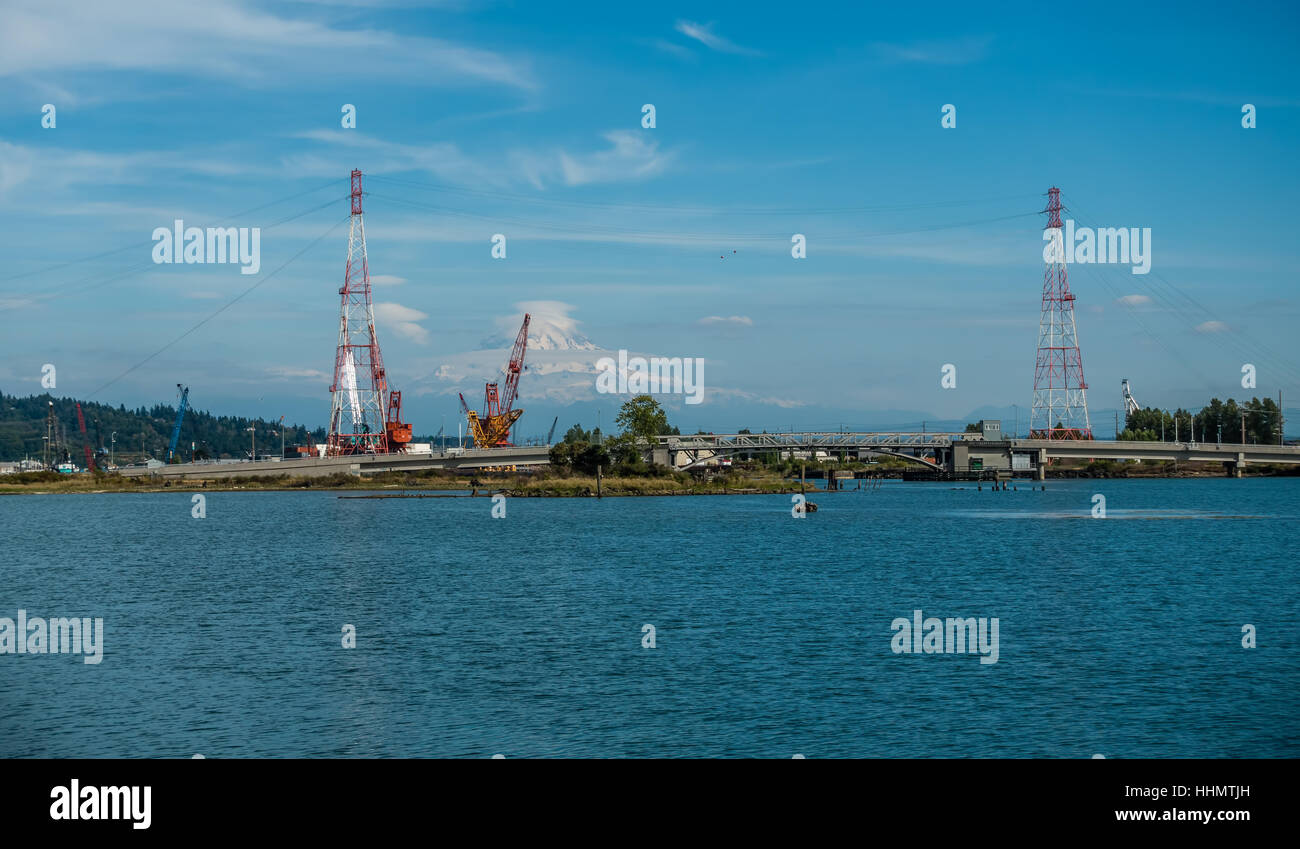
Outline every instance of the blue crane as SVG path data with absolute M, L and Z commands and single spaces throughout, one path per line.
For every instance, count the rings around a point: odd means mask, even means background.
M 167 455 L 167 463 L 171 464 L 179 438 L 181 426 L 188 402 L 188 387 L 184 387 L 180 384 L 177 385 L 178 390 L 181 390 L 181 398 L 174 426 L 171 435 Z

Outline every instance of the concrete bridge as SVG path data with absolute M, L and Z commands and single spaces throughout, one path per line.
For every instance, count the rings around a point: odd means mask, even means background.
M 657 444 L 652 447 L 652 459 L 657 463 L 683 469 L 709 464 L 739 454 L 778 452 L 807 453 L 812 460 L 820 452 L 828 457 L 857 459 L 863 454 L 896 456 L 940 470 L 942 466 L 925 458 L 950 447 L 954 441 L 971 434 L 902 432 L 791 432 L 754 434 L 706 434 L 657 437 Z
M 681 469 L 712 464 L 734 455 L 769 452 L 807 452 L 811 460 L 821 451 L 829 458 L 859 459 L 876 455 L 895 456 L 945 473 L 1001 472 L 1030 474 L 1043 480 L 1049 459 L 1194 461 L 1223 463 L 1229 474 L 1240 477 L 1242 467 L 1248 463 L 1300 463 L 1300 446 L 1138 441 L 1003 439 L 997 422 L 986 422 L 981 433 L 857 432 L 802 432 L 759 434 L 706 434 L 658 437 L 651 451 L 654 461 Z
M 462 452 L 442 452 L 427 454 L 364 455 L 234 463 L 190 463 L 163 465 L 151 468 L 139 467 L 123 467 L 118 473 L 126 477 L 153 477 L 161 480 L 218 479 L 285 474 L 297 477 L 322 477 L 338 473 L 355 474 L 370 474 L 389 471 L 416 471 L 430 469 L 447 469 L 471 471 L 493 467 L 542 465 L 548 463 L 548 446 L 487 449 L 469 449 Z

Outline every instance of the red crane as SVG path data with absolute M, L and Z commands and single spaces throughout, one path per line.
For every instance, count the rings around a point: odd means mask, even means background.
M 527 337 L 530 321 L 530 314 L 525 314 L 523 322 L 515 343 L 507 368 L 507 378 L 504 402 L 500 414 L 505 416 L 509 415 L 516 399 L 519 379 L 523 366 L 527 343 Z M 489 384 L 495 396 L 496 384 Z
M 93 452 L 89 444 L 85 442 L 88 437 L 82 407 L 78 401 L 76 407 L 79 431 L 83 441 L 87 471 L 93 470 L 94 466 Z
M 517 397 L 519 377 L 522 372 L 527 343 L 527 334 L 530 322 L 530 315 L 526 313 L 506 368 L 507 377 L 504 397 L 500 396 L 497 382 L 488 382 L 485 387 L 485 406 L 482 416 L 469 408 L 462 394 L 460 398 L 462 410 L 466 413 L 476 448 L 510 447 L 510 431 L 514 423 L 522 415 L 523 410 L 514 410 L 513 405 Z

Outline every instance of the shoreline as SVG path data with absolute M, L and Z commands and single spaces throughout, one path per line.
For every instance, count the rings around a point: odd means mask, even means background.
M 10 483 L 0 477 L 0 495 L 20 495 L 197 492 L 285 492 L 322 491 L 340 493 L 401 493 L 413 497 L 423 492 L 464 493 L 442 497 L 474 497 L 499 493 L 511 497 L 598 497 L 596 477 L 545 474 L 537 476 L 511 474 L 497 477 L 487 474 L 475 476 L 420 473 L 385 473 L 366 478 L 344 475 L 321 478 L 274 476 L 159 482 L 144 478 L 123 478 L 112 475 L 46 477 L 46 473 L 27 474 Z M 869 489 L 886 480 L 902 483 L 934 483 L 975 488 L 993 481 L 955 480 L 905 481 L 897 468 L 875 478 L 841 480 L 841 488 L 826 490 L 824 477 L 808 477 L 802 489 L 797 480 L 777 474 L 759 475 L 731 474 L 706 481 L 695 481 L 679 473 L 641 476 L 601 476 L 601 497 L 843 493 Z M 1209 463 L 1180 469 L 1082 466 L 1049 469 L 1046 481 L 1118 479 L 1151 480 L 1225 478 L 1219 465 Z M 1300 469 L 1260 466 L 1253 475 L 1249 466 L 1243 478 L 1300 477 Z M 1007 481 L 1009 486 L 1034 488 L 1044 483 L 1031 478 L 1016 477 Z

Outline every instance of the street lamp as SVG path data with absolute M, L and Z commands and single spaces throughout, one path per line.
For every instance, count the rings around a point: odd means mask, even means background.
M 256 462 L 255 443 L 255 428 L 251 426 L 246 429 L 250 434 L 251 445 L 250 462 Z
M 116 436 L 116 432 L 112 432 L 111 440 L 110 455 L 110 465 L 115 465 L 114 459 Z

